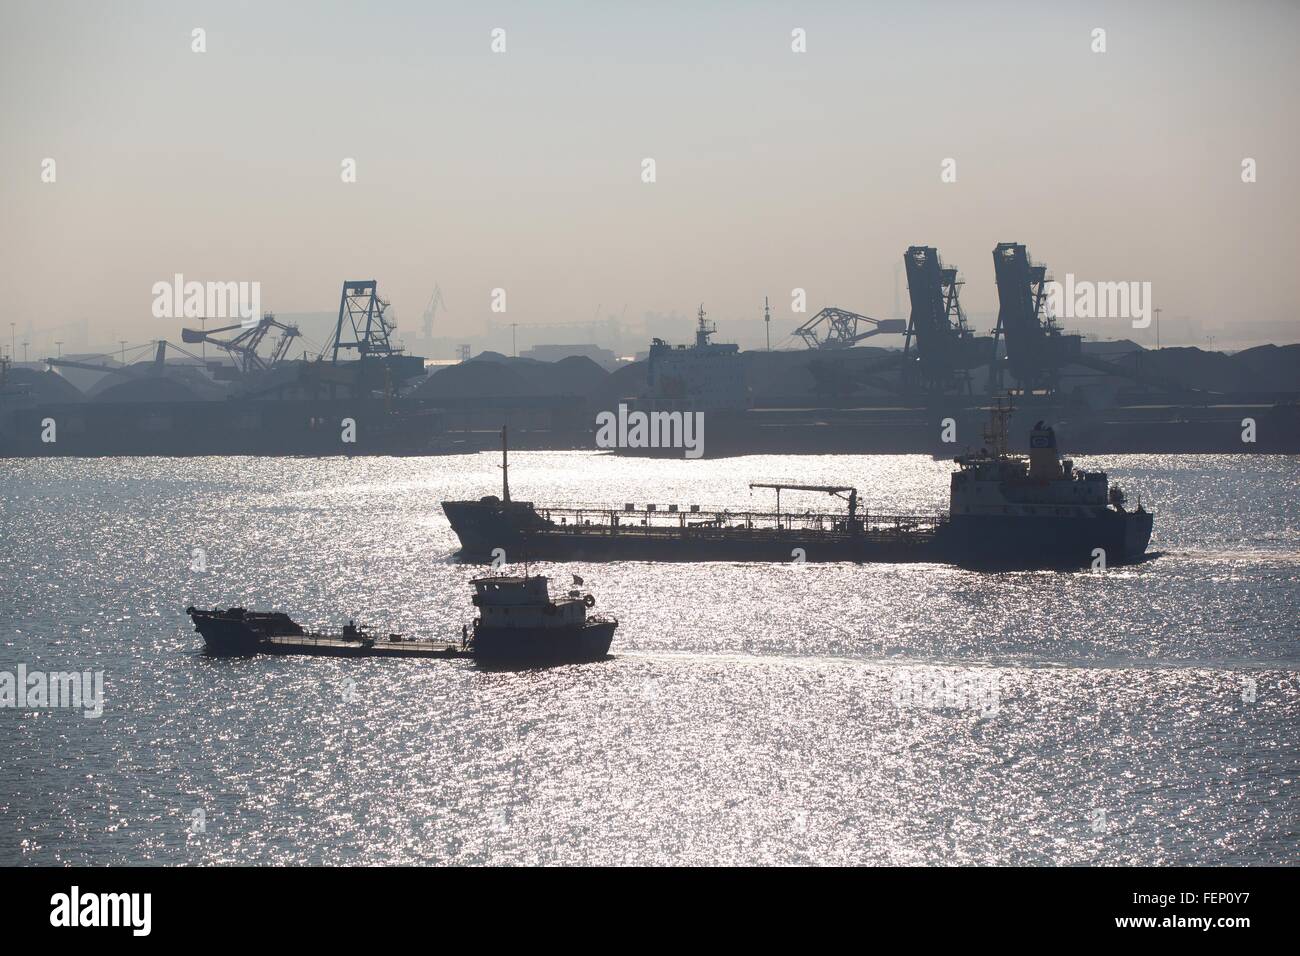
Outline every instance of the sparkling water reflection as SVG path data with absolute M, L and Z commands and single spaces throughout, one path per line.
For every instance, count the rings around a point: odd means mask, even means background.
M 1081 468 L 1105 468 L 1157 510 L 1154 562 L 1104 573 L 983 575 L 931 566 L 613 564 L 533 567 L 560 577 L 576 569 L 622 624 L 607 662 L 520 672 L 482 672 L 468 662 L 206 658 L 182 611 L 187 604 L 280 607 L 313 624 L 353 617 L 393 631 L 454 637 L 471 614 L 464 568 L 437 502 L 495 491 L 501 479 L 493 455 L 428 459 L 7 460 L 0 497 L 0 669 L 104 670 L 107 702 L 98 721 L 73 710 L 0 709 L 0 862 L 65 863 L 672 863 L 1283 863 L 1297 859 L 1300 593 L 1300 462 L 1292 458 L 1123 457 L 1080 460 Z M 857 482 L 873 510 L 933 510 L 945 502 L 949 464 L 915 456 L 752 457 L 723 461 L 651 462 L 574 452 L 512 455 L 514 497 L 569 504 L 634 501 L 752 508 L 748 481 Z

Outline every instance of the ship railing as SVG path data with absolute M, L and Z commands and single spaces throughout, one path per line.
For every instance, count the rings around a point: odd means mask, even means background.
M 379 642 L 378 636 L 369 631 L 360 631 L 355 637 L 349 637 L 339 633 L 304 631 L 300 634 L 281 634 L 269 635 L 264 639 L 271 643 L 299 645 L 309 644 L 315 646 L 361 646 Z M 388 635 L 389 638 L 396 636 L 405 638 L 401 635 Z
M 852 528 L 846 513 L 723 511 L 718 512 L 636 509 L 632 510 L 595 507 L 550 507 L 537 509 L 538 515 L 562 532 L 616 534 L 621 532 L 655 534 L 686 533 L 707 538 L 713 532 L 745 530 L 760 532 L 880 533 L 933 531 L 949 519 L 945 512 L 879 513 L 866 512 L 855 517 Z

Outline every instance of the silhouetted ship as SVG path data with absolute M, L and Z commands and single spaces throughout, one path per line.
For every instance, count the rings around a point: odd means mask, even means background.
M 578 588 L 583 579 L 574 575 L 574 585 L 564 597 L 552 598 L 549 593 L 547 576 L 490 575 L 474 579 L 474 604 L 479 608 L 479 617 L 474 620 L 471 644 L 475 658 L 483 662 L 531 663 L 596 660 L 608 653 L 618 622 L 613 618 L 586 613 L 595 605 L 595 596 Z
M 985 436 L 986 448 L 956 457 L 947 515 L 883 515 L 860 510 L 857 488 L 793 484 L 751 484 L 777 492 L 775 513 L 702 512 L 696 504 L 681 512 L 677 505 L 612 508 L 540 507 L 510 498 L 505 428 L 502 432 L 503 494 L 472 501 L 445 501 L 442 507 L 461 544 L 461 559 L 484 562 L 504 551 L 509 560 L 601 560 L 819 562 L 932 562 L 984 568 L 1021 569 L 1120 565 L 1138 560 L 1145 555 L 1153 527 L 1153 514 L 1142 507 L 1126 511 L 1124 491 L 1109 486 L 1106 473 L 1081 471 L 1059 457 L 1054 430 L 1040 421 L 1031 431 L 1029 456 L 1013 455 L 1007 451 L 1006 422 L 1010 409 L 998 405 Z M 781 512 L 781 491 L 829 493 L 847 502 L 846 513 Z
M 471 628 L 465 624 L 460 643 L 407 637 L 401 634 L 376 635 L 350 621 L 338 632 L 309 632 L 285 613 L 252 611 L 239 607 L 207 610 L 188 606 L 186 610 L 211 655 L 294 654 L 345 657 L 471 657 L 488 664 L 508 663 L 539 664 L 595 660 L 607 656 L 618 622 L 612 617 L 587 614 L 596 602 L 591 592 L 581 589 L 582 579 L 575 575 L 572 586 L 563 597 L 551 597 L 546 576 L 489 575 L 473 579 L 473 603 L 479 610 Z
M 301 655 L 342 657 L 450 657 L 469 656 L 472 652 L 465 641 L 457 642 L 415 639 L 399 634 L 376 635 L 350 621 L 338 632 L 306 630 L 285 613 L 252 611 L 239 607 L 205 610 L 190 606 L 186 610 L 196 629 L 203 636 L 207 653 L 217 656 L 242 656 L 258 654 Z

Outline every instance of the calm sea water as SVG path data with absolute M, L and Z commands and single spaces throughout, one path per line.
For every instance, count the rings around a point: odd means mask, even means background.
M 386 630 L 454 638 L 472 614 L 466 582 L 478 570 L 457 564 L 440 499 L 481 496 L 500 487 L 494 455 L 419 459 L 8 460 L 0 463 L 0 671 L 104 671 L 105 706 L 98 720 L 72 710 L 0 708 L 0 863 L 1009 863 L 1293 863 L 1300 859 L 1300 462 L 1296 458 L 1187 456 L 1080 458 L 1081 468 L 1103 468 L 1157 511 L 1153 562 L 1103 573 L 976 574 L 935 566 L 596 564 L 534 567 L 564 581 L 575 570 L 621 623 L 609 661 L 521 672 L 481 672 L 469 662 L 205 657 L 183 610 L 189 604 L 287 609 L 305 623 L 338 625 L 347 616 Z M 742 509 L 770 503 L 746 491 L 748 481 L 857 482 L 873 510 L 932 510 L 945 505 L 949 464 L 915 456 L 754 457 L 698 462 L 641 461 L 585 453 L 520 453 L 512 457 L 513 495 L 550 503 L 670 502 Z

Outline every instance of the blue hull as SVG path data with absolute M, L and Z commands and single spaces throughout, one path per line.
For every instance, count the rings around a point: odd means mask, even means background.
M 1038 517 L 957 515 L 940 530 L 936 538 L 936 548 L 946 562 L 969 567 L 1015 569 L 1092 567 L 1101 559 L 1105 566 L 1122 565 L 1140 560 L 1146 552 L 1153 528 L 1153 515 L 1147 511 L 1127 512 L 1107 511 L 1097 517 Z

